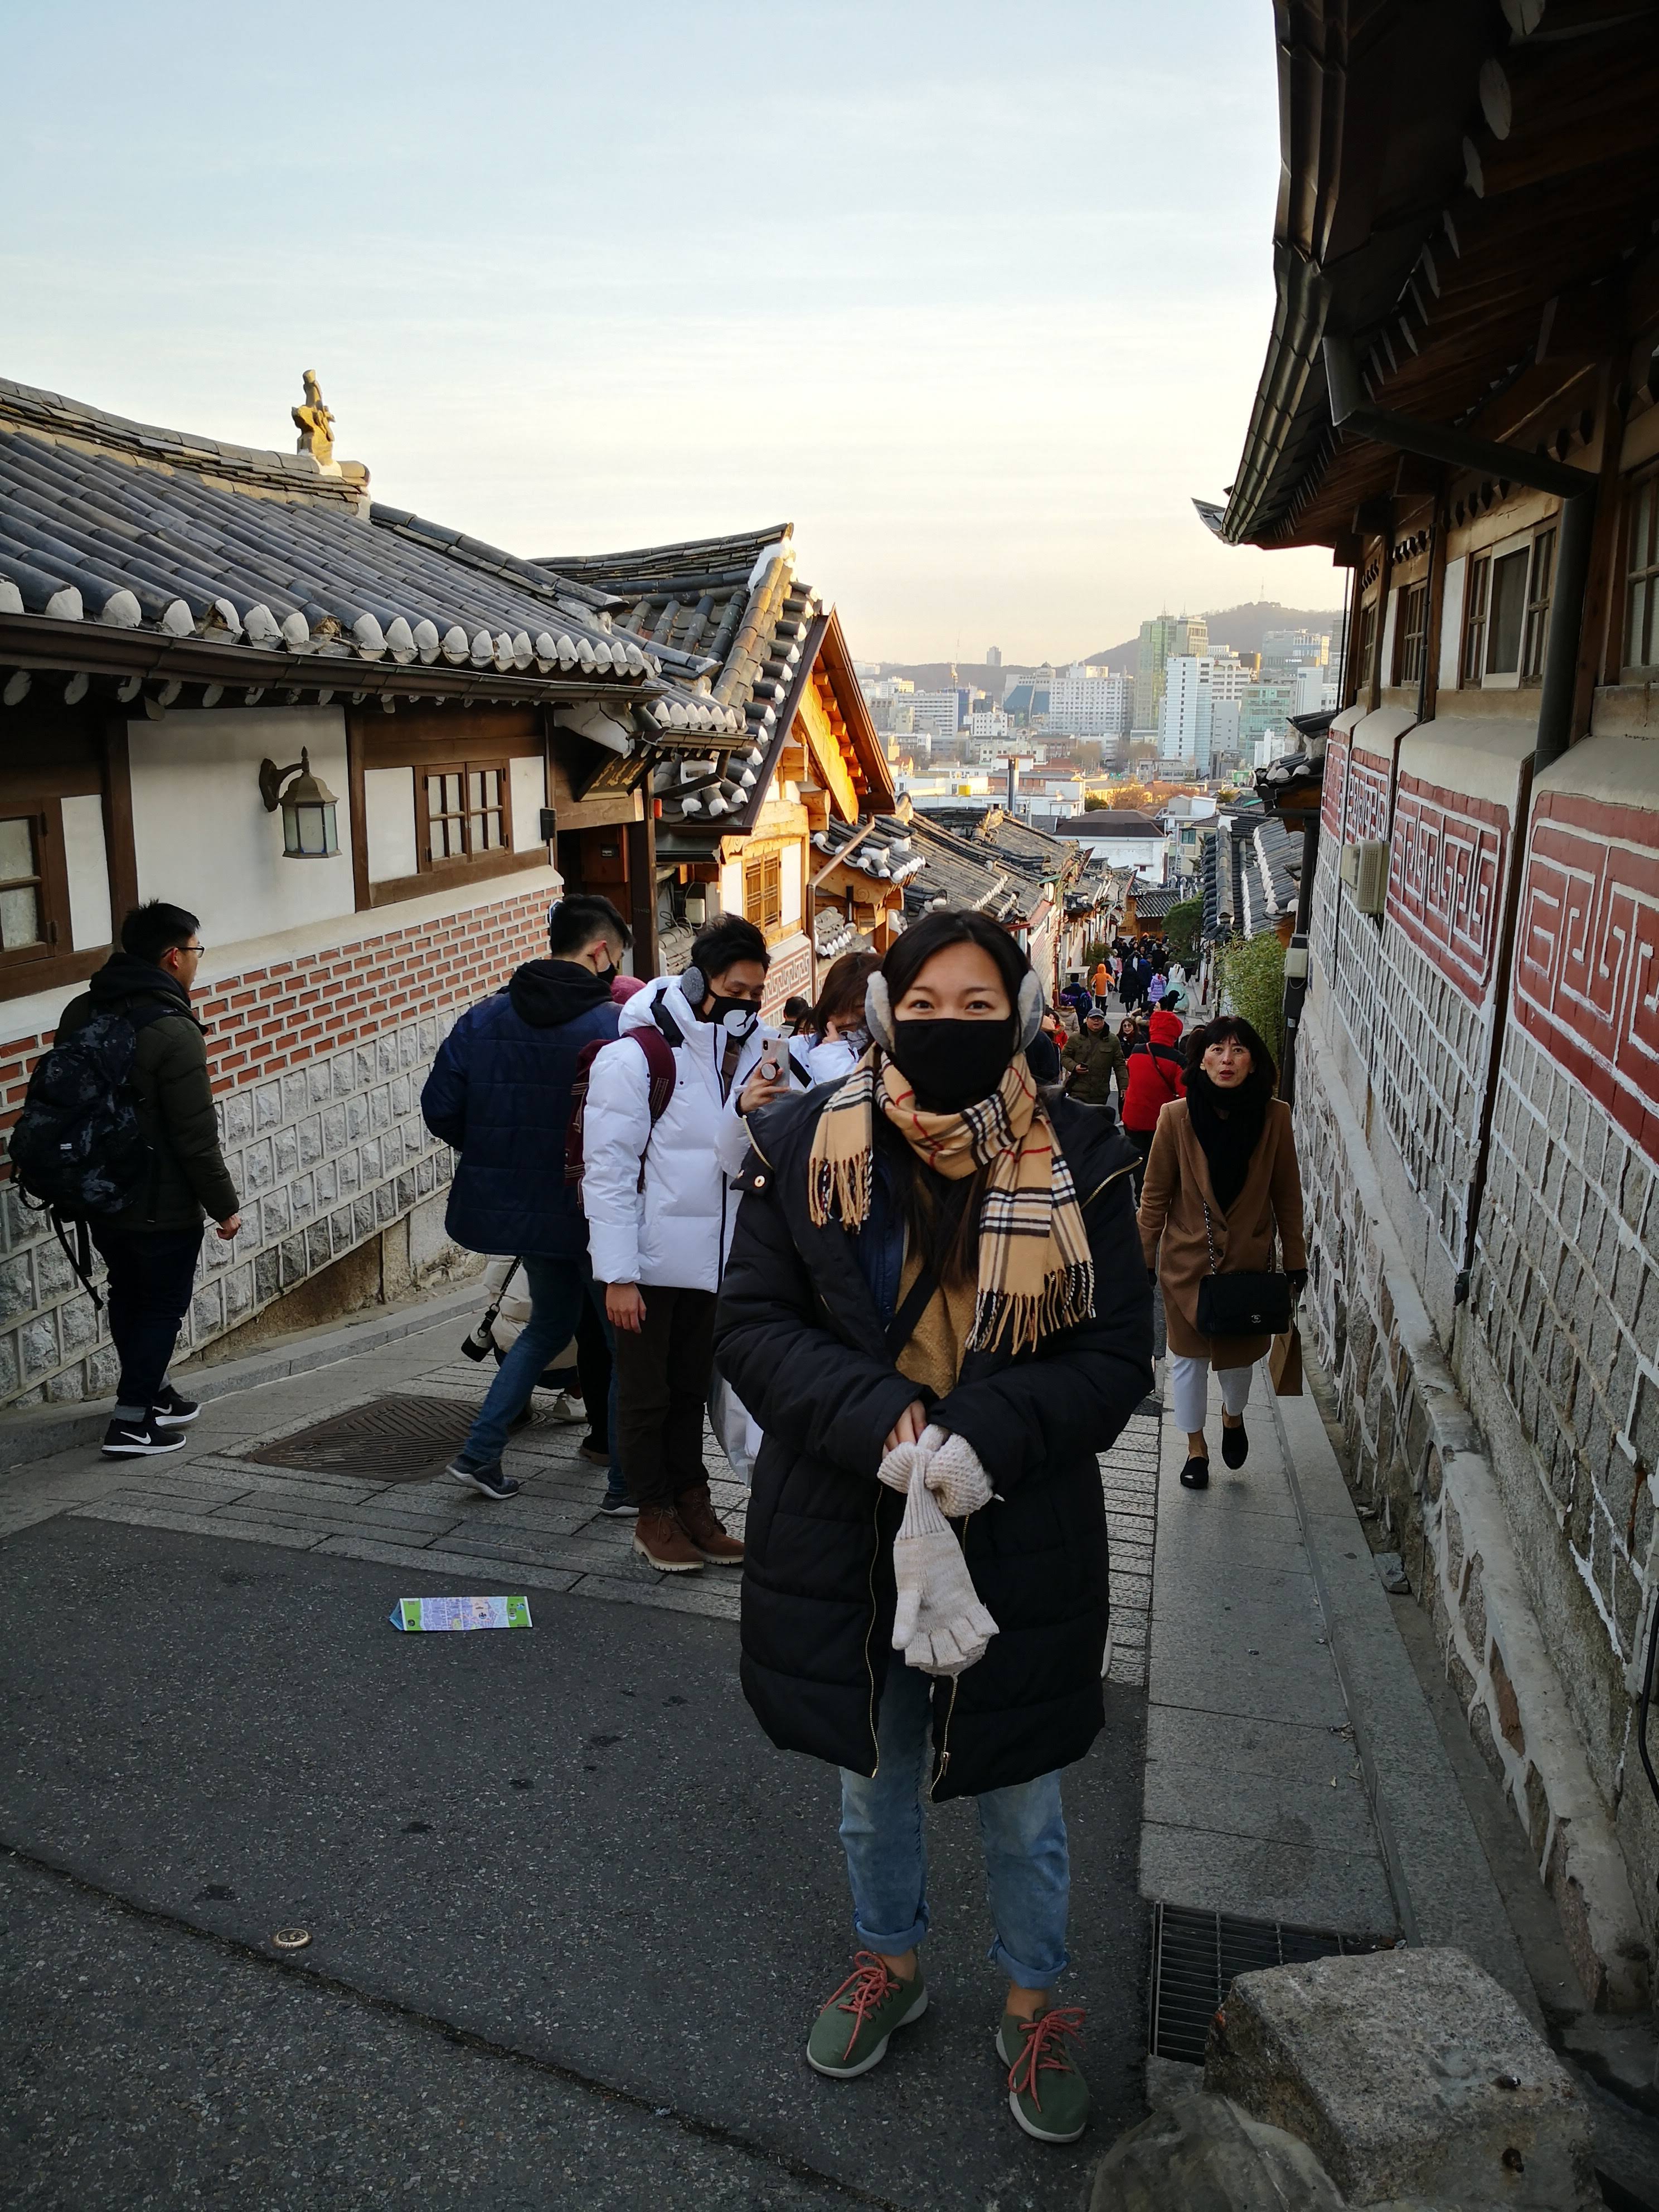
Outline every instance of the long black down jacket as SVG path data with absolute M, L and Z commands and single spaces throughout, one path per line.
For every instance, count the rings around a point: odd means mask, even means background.
M 890 1554 L 904 1500 L 876 1480 L 884 1440 L 905 1407 L 927 1394 L 896 1370 L 853 1239 L 836 1222 L 815 1228 L 807 1212 L 806 1166 L 814 1130 L 830 1090 L 776 1103 L 753 1118 L 754 1148 L 716 1320 L 717 1364 L 764 1431 L 748 1516 L 742 1601 L 742 1681 L 746 1698 L 773 1742 L 868 1776 L 877 1766 L 877 1714 L 889 1665 L 896 1595 Z M 1080 1759 L 1103 1723 L 1102 1679 L 1109 1612 L 1107 1527 L 1097 1455 L 1110 1446 L 1152 1384 L 1152 1298 L 1136 1231 L 1130 1176 L 1137 1155 L 1108 1118 L 1062 1100 L 1051 1111 L 1084 1207 L 1097 1279 L 1092 1319 L 1012 1359 L 1005 1351 L 969 1352 L 956 1388 L 929 1407 L 933 1419 L 969 1440 L 991 1477 L 997 1498 L 958 1526 L 974 1585 L 1000 1630 L 978 1665 L 933 1689 L 933 1797 L 970 1796 L 1027 1781 Z

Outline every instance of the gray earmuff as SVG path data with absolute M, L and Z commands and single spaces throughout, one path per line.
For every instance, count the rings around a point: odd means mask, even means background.
M 890 992 L 885 978 L 878 972 L 872 975 L 867 982 L 865 1000 L 865 1024 L 874 1041 L 890 1054 L 893 1048 L 893 1020 Z M 1036 974 L 1028 972 L 1020 983 L 1016 1008 L 1018 1030 L 1017 1049 L 1024 1051 L 1038 1034 L 1042 1024 L 1043 1005 L 1042 988 Z
M 871 974 L 867 981 L 864 1008 L 865 1025 L 872 1038 L 884 1050 L 891 1053 L 894 1042 L 890 990 L 884 978 L 879 971 Z
M 693 964 L 682 971 L 678 981 L 684 995 L 694 1012 L 700 1011 L 703 1001 L 708 994 L 708 986 L 700 969 Z
M 1041 1028 L 1043 1011 L 1043 998 L 1041 986 L 1035 973 L 1028 971 L 1020 984 L 1016 1009 L 1019 1029 L 1018 1049 L 1024 1051 L 1036 1036 Z

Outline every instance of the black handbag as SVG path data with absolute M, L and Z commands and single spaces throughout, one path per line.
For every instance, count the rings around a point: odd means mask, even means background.
M 1194 1322 L 1199 1334 L 1213 1339 L 1279 1334 L 1290 1328 L 1292 1303 L 1288 1276 L 1279 1271 L 1243 1271 L 1224 1273 L 1218 1268 L 1207 1204 L 1203 1205 L 1210 1273 L 1200 1280 Z

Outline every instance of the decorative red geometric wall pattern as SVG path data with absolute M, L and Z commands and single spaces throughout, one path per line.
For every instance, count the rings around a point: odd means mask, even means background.
M 1515 1016 L 1545 1050 L 1579 1080 L 1650 1158 L 1659 1162 L 1659 814 L 1566 793 L 1547 791 L 1539 795 L 1523 880 L 1515 971 Z
M 1341 834 L 1344 843 L 1385 840 L 1389 836 L 1390 787 L 1393 775 L 1393 757 L 1376 755 L 1356 745 L 1352 750 L 1348 775 L 1345 816 Z
M 1480 1005 L 1490 985 L 1494 967 L 1510 826 L 1508 810 L 1498 803 L 1455 793 L 1402 773 L 1399 778 L 1393 827 L 1387 915 L 1473 1005 Z
M 1323 833 L 1334 840 L 1341 837 L 1344 801 L 1351 747 L 1347 735 L 1332 732 L 1328 739 L 1322 786 L 1321 820 Z

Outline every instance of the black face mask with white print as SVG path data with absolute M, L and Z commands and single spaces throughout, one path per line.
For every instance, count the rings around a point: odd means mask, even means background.
M 759 1007 L 754 1001 L 738 997 L 714 994 L 710 1002 L 700 1014 L 700 1018 L 722 1029 L 727 1036 L 741 1040 L 749 1037 L 759 1018 Z

